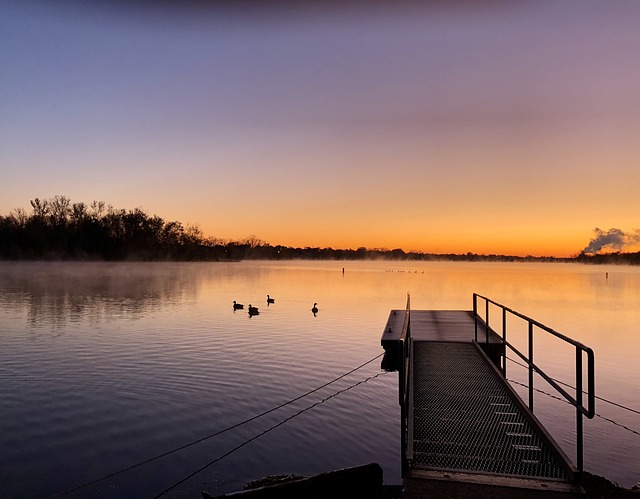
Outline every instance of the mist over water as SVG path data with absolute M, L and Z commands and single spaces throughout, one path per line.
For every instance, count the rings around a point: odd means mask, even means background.
M 639 336 L 640 268 L 549 264 L 352 262 L 132 263 L 0 263 L 0 464 L 4 494 L 10 497 L 46 497 L 121 469 L 217 431 L 294 398 L 333 379 L 381 353 L 380 337 L 390 309 L 403 308 L 409 291 L 413 309 L 472 309 L 472 292 L 484 294 L 590 346 L 595 351 L 597 394 L 621 404 L 640 409 Z M 247 481 L 271 474 L 288 473 L 311 474 L 375 461 L 383 465 L 386 483 L 400 483 L 400 436 L 396 373 L 385 374 L 334 397 L 243 447 L 172 491 L 172 497 L 197 497 L 202 489 L 219 494 L 241 488 Z M 70 495 L 74 497 L 152 496 L 260 432 L 332 394 L 380 372 L 379 360 L 341 381 L 261 419 Z M 640 481 L 636 464 L 640 449 L 640 437 L 602 419 L 585 420 L 585 468 L 628 487 Z M 569 455 L 574 457 L 574 409 L 543 395 L 536 395 L 536 413 Z M 573 383 L 572 351 L 541 337 L 537 361 L 555 377 Z M 640 416 L 598 401 L 597 413 L 640 431 Z M 526 371 L 509 362 L 508 378 L 525 381 Z M 259 306 L 260 314 L 249 318 L 247 305 Z M 520 332 L 514 324 L 511 339 L 517 344 Z M 245 309 L 233 311 L 232 300 L 245 304 Z M 315 317 L 310 310 L 316 301 L 320 310 Z M 266 294 L 276 299 L 267 306 Z M 550 391 L 540 380 L 535 386 Z

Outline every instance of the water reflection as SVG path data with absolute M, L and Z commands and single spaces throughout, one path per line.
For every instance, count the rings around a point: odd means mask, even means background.
M 18 456 L 26 467 L 10 481 L 14 488 L 23 484 L 52 493 L 70 485 L 65 475 L 90 479 L 124 463 L 190 440 L 228 423 L 233 423 L 306 391 L 381 353 L 380 336 L 391 309 L 403 308 L 409 291 L 414 310 L 472 309 L 472 292 L 486 295 L 594 348 L 597 361 L 597 394 L 632 407 L 640 407 L 640 393 L 634 386 L 640 375 L 638 325 L 640 321 L 640 268 L 544 264 L 480 264 L 440 262 L 316 262 L 168 263 L 0 263 L 0 427 L 8 429 L 0 439 L 0 464 Z M 342 405 L 324 407 L 327 424 L 318 426 L 318 416 L 297 419 L 300 438 L 291 438 L 288 427 L 275 439 L 282 452 L 274 457 L 269 444 L 261 444 L 203 478 L 221 484 L 220 492 L 232 490 L 252 477 L 242 461 L 248 459 L 256 473 L 327 471 L 321 466 L 347 466 L 374 459 L 384 464 L 386 481 L 399 479 L 399 412 L 396 376 L 390 375 L 349 393 Z M 598 419 L 586 424 L 586 469 L 607 476 L 625 486 L 639 480 L 633 460 L 640 446 L 622 430 Z M 572 412 L 540 397 L 536 412 L 558 441 L 574 448 Z M 561 380 L 568 369 L 559 347 L 540 338 L 541 353 L 536 360 Z M 193 468 L 219 454 L 218 442 L 183 459 L 182 468 Z M 157 479 L 175 468 L 168 464 L 152 473 L 139 496 L 157 494 Z M 597 410 L 629 427 L 638 428 L 638 420 L 601 404 Z M 273 306 L 260 306 L 260 316 L 249 318 L 247 304 L 264 304 L 267 293 L 278 298 Z M 526 329 L 510 324 L 510 339 L 526 338 Z M 510 363 L 507 376 L 519 379 L 520 366 Z M 36 463 L 40 471 L 32 481 L 27 463 Z M 234 310 L 233 300 L 246 308 Z
M 3 307 L 18 311 L 26 311 L 28 325 L 33 328 L 48 327 L 60 329 L 69 323 L 85 321 L 96 323 L 117 318 L 138 319 L 165 306 L 195 298 L 200 284 L 198 277 L 200 273 L 185 272 L 184 266 L 168 264 L 126 263 L 113 264 L 105 263 L 4 263 L 0 264 L 0 301 Z

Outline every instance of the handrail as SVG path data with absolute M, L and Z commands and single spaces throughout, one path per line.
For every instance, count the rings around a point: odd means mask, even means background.
M 400 352 L 401 357 L 399 364 L 401 372 L 400 381 L 400 404 L 406 403 L 407 393 L 408 395 L 409 372 L 408 368 L 409 346 L 411 336 L 410 331 L 410 295 L 407 293 L 407 302 L 404 321 L 400 338 L 401 345 Z
M 583 415 L 590 419 L 595 416 L 595 380 L 594 353 L 592 349 L 579 342 L 548 327 L 541 323 L 484 296 L 473 293 L 473 312 L 475 320 L 475 340 L 478 341 L 478 320 L 483 320 L 485 324 L 485 341 L 488 346 L 490 331 L 496 335 L 503 344 L 507 346 L 523 360 L 527 363 L 529 372 L 529 409 L 533 414 L 534 372 L 538 374 L 569 402 L 576 408 L 576 423 L 577 467 L 581 474 L 583 470 Z M 575 378 L 576 390 L 575 397 L 571 395 L 534 363 L 534 326 L 574 346 L 576 350 L 576 361 Z M 526 356 L 513 345 L 507 341 L 507 331 L 506 322 L 507 312 L 529 323 L 528 324 L 528 355 Z M 490 303 L 502 310 L 502 336 L 490 329 L 489 320 L 489 307 Z M 583 356 L 585 352 L 587 356 L 587 390 L 588 408 L 583 406 Z M 480 316 L 478 309 L 478 299 L 485 300 L 485 316 L 484 321 Z M 506 351 L 502 369 L 503 374 L 506 379 Z
M 401 409 L 402 453 L 403 476 L 406 463 L 413 459 L 413 415 L 411 391 L 412 345 L 410 322 L 410 296 L 407 292 L 407 301 L 404 321 L 399 342 L 399 398 Z

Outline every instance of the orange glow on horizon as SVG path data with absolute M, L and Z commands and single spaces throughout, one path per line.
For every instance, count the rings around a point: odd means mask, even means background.
M 523 256 L 536 256 L 571 257 L 579 253 L 586 245 L 590 236 L 589 230 L 572 232 L 559 230 L 554 233 L 546 232 L 547 238 L 537 238 L 525 230 L 508 233 L 492 232 L 472 234 L 457 234 L 453 231 L 442 231 L 427 235 L 400 231 L 393 232 L 393 223 L 389 223 L 390 230 L 371 233 L 354 231 L 335 233 L 328 231 L 319 231 L 293 233 L 282 230 L 275 230 L 270 233 L 257 231 L 242 233 L 234 232 L 234 236 L 222 240 L 241 240 L 253 235 L 268 244 L 302 248 L 311 247 L 342 249 L 355 249 L 362 247 L 369 249 L 384 249 L 391 250 L 399 248 L 407 252 L 417 252 L 439 254 L 462 254 L 466 253 Z M 205 235 L 213 235 L 204 228 Z

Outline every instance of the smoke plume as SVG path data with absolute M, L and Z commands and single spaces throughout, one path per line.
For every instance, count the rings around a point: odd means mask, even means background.
M 619 228 L 614 228 L 604 231 L 599 228 L 594 229 L 595 236 L 583 250 L 582 253 L 597 253 L 602 250 L 620 251 L 624 249 L 629 250 L 640 245 L 640 229 L 633 232 L 625 232 Z

